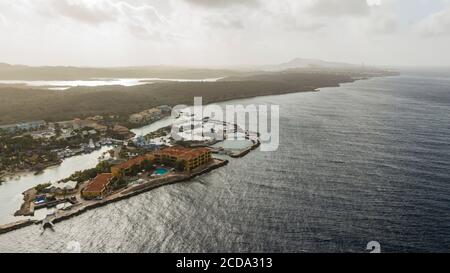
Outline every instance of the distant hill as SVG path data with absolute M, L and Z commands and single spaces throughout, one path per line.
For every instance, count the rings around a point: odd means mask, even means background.
M 11 65 L 4 63 L 0 63 L 0 80 L 87 80 L 95 78 L 169 78 L 192 79 L 217 78 L 236 75 L 239 73 L 225 69 L 210 69 L 181 67 L 163 66 L 122 67 L 104 68 L 88 67 L 52 66 L 42 66 L 38 67 L 21 65 Z
M 345 63 L 335 62 L 330 62 L 322 60 L 316 59 L 312 59 L 296 58 L 288 62 L 272 66 L 267 66 L 266 70 L 278 70 L 301 69 L 352 69 L 360 67 L 352 64 Z
M 228 77 L 238 77 L 244 74 L 263 74 L 266 72 L 272 72 L 287 71 L 292 73 L 301 72 L 325 72 L 329 73 L 337 71 L 357 72 L 368 71 L 372 72 L 378 69 L 358 65 L 336 62 L 332 62 L 315 59 L 297 58 L 288 62 L 279 64 L 259 66 L 236 66 L 209 68 L 205 67 L 183 67 L 159 65 L 153 66 L 121 67 L 84 67 L 62 66 L 40 66 L 12 65 L 4 63 L 0 63 L 0 80 L 87 80 L 97 78 L 146 78 L 187 79 L 198 79 Z

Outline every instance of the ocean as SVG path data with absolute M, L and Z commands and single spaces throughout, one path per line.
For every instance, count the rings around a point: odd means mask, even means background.
M 48 230 L 42 233 L 39 226 L 31 226 L 0 236 L 0 252 L 66 252 L 75 241 L 84 252 L 366 252 L 367 243 L 374 240 L 380 243 L 382 252 L 450 252 L 450 76 L 406 72 L 399 76 L 369 79 L 346 84 L 336 88 L 324 88 L 317 92 L 261 97 L 236 101 L 232 103 L 251 104 L 273 103 L 280 105 L 280 146 L 276 152 L 255 151 L 240 159 L 232 159 L 229 165 L 185 183 L 165 186 L 129 199 L 96 209 L 56 225 L 54 232 Z

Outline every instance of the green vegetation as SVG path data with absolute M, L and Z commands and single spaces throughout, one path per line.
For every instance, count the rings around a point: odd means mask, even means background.
M 111 183 L 111 189 L 114 191 L 119 190 L 127 186 L 128 185 L 128 181 L 123 178 L 113 178 L 113 179 Z
M 96 167 L 95 168 L 98 173 L 105 173 L 110 172 L 111 166 L 111 164 L 110 163 L 106 161 L 101 161 L 103 162 L 98 163 Z
M 146 139 L 154 139 L 166 136 L 171 132 L 172 126 L 166 126 L 168 127 L 164 127 L 150 133 L 146 135 L 145 136 Z
M 3 171 L 15 172 L 16 171 L 25 170 L 42 169 L 43 166 L 54 164 L 59 162 L 56 152 L 51 151 L 56 148 L 55 144 L 47 140 L 37 140 L 28 135 L 2 134 L 0 137 L 0 166 Z
M 125 170 L 124 173 L 125 176 L 130 177 L 136 176 L 138 173 L 142 171 L 142 169 L 140 165 L 134 165 L 132 166 L 128 169 Z
M 70 177 L 63 180 L 61 181 L 65 182 L 70 181 L 82 182 L 95 178 L 98 174 L 103 173 L 109 173 L 110 171 L 111 166 L 107 161 L 103 161 L 98 164 L 95 168 L 88 169 L 83 171 L 79 171 L 74 173 Z
M 204 143 L 208 143 L 210 141 L 206 141 L 190 140 L 177 140 L 176 142 L 175 140 L 175 145 L 181 146 L 186 148 L 190 148 L 196 146 L 201 146 L 206 144 Z
M 147 159 L 145 159 L 138 165 L 134 165 L 130 168 L 124 171 L 123 175 L 127 177 L 132 177 L 137 176 L 140 172 L 145 171 L 150 172 L 154 170 L 155 170 L 154 163 L 151 161 Z
M 174 165 L 174 167 L 177 171 L 182 172 L 185 170 L 186 166 L 186 162 L 183 160 L 177 160 Z
M 44 193 L 43 192 L 44 190 L 50 186 L 51 186 L 51 183 L 46 183 L 44 184 L 40 184 L 35 187 L 36 190 L 38 194 Z
M 49 121 L 69 120 L 77 117 L 82 118 L 97 115 L 107 116 L 112 115 L 126 117 L 131 114 L 160 105 L 167 105 L 172 106 L 180 104 L 192 105 L 194 96 L 203 96 L 203 102 L 207 103 L 266 95 L 274 95 L 295 92 L 312 91 L 320 87 L 335 86 L 345 82 L 350 82 L 359 75 L 346 73 L 341 74 L 335 73 L 312 73 L 301 72 L 297 73 L 265 73 L 264 76 L 235 77 L 216 82 L 163 82 L 152 84 L 129 87 L 115 86 L 91 87 L 82 87 L 72 88 L 63 92 L 59 91 L 30 89 L 6 87 L 0 89 L 0 124 L 14 123 L 20 121 L 43 119 Z
M 154 164 L 155 163 L 147 159 L 145 159 L 141 164 L 141 168 L 147 172 L 151 172 L 155 170 Z
M 85 181 L 92 179 L 96 177 L 98 173 L 95 167 L 91 169 L 88 169 L 83 171 L 79 171 L 75 173 L 68 178 L 68 181 L 84 182 Z
M 90 135 L 85 137 L 82 135 L 82 131 L 91 129 L 93 128 L 89 128 L 85 128 L 76 130 L 73 131 L 74 135 L 68 139 L 57 139 L 56 137 L 52 137 L 49 141 L 54 149 L 58 149 L 67 148 L 75 149 L 80 148 L 80 144 L 85 144 L 89 143 L 90 138 L 91 139 L 95 142 L 99 141 L 101 137 L 97 134 L 98 135 Z M 58 131 L 55 131 L 56 135 L 58 135 Z

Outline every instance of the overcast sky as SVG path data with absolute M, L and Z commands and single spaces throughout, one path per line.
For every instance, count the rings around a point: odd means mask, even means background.
M 220 65 L 281 63 L 297 57 L 377 65 L 450 65 L 450 0 L 0 0 L 0 62 L 35 65 L 115 66 L 164 64 L 175 65 Z

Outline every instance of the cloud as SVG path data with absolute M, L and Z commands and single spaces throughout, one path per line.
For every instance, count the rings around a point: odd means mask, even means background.
M 368 0 L 366 1 L 369 6 L 380 6 L 381 4 L 381 0 Z
M 1 13 L 0 15 L 0 27 L 2 25 L 6 25 L 7 23 L 6 19 L 5 18 Z
M 190 3 L 196 5 L 208 8 L 225 8 L 227 7 L 240 5 L 243 6 L 259 6 L 261 1 L 257 0 L 183 0 Z
M 146 36 L 150 37 L 163 36 L 159 31 L 160 27 L 168 23 L 166 19 L 158 13 L 158 11 L 152 6 L 147 4 L 133 5 L 125 1 L 103 0 L 53 0 L 49 2 L 50 8 L 54 12 L 49 16 L 58 17 L 63 17 L 78 22 L 93 26 L 98 26 L 104 24 L 115 24 L 126 29 L 128 32 L 141 38 Z M 52 12 L 45 11 L 47 14 Z
M 427 36 L 435 36 L 450 35 L 450 7 L 448 7 L 440 12 L 434 13 L 423 19 L 415 25 L 415 30 L 421 34 Z
M 400 63 L 428 63 L 445 62 L 450 64 L 450 58 L 446 52 L 450 39 L 441 39 L 450 36 L 450 0 L 265 0 L 53 0 L 0 0 L 0 36 L 9 38 L 7 43 L 0 43 L 3 60 L 12 63 L 82 65 L 125 65 L 172 64 L 242 64 L 273 63 L 298 56 L 328 59 L 345 62 L 389 64 Z M 24 45 L 31 45 L 26 51 L 22 50 Z
M 316 31 L 325 27 L 327 25 L 322 22 L 314 20 L 313 20 L 303 17 L 300 18 L 291 16 L 285 16 L 284 20 L 285 22 L 285 29 L 289 31 L 293 31 L 308 32 Z
M 359 16 L 367 14 L 370 10 L 369 3 L 365 0 L 313 0 L 308 10 L 312 14 L 318 16 L 330 17 L 335 16 L 349 16 L 347 15 L 355 16 Z
M 78 21 L 93 24 L 97 24 L 105 22 L 110 22 L 119 21 L 124 18 L 132 19 L 135 18 L 140 21 L 144 20 L 151 23 L 162 23 L 165 19 L 158 14 L 157 10 L 152 6 L 144 4 L 139 6 L 132 5 L 125 1 L 116 2 L 109 0 L 63 0 L 53 0 L 52 5 L 58 14 Z
M 236 19 L 230 19 L 226 17 L 209 17 L 203 20 L 208 25 L 216 28 L 229 29 L 243 29 L 244 27 L 242 20 Z
M 118 10 L 116 6 L 112 3 L 108 1 L 94 1 L 90 2 L 81 0 L 77 1 L 67 0 L 53 0 L 51 4 L 58 14 L 78 21 L 90 24 L 96 24 L 104 22 L 115 21 L 117 17 Z
M 388 34 L 393 33 L 398 29 L 399 23 L 397 19 L 395 17 L 386 15 L 381 15 L 377 16 L 373 16 L 370 18 L 369 25 L 369 30 L 372 32 L 376 34 Z

